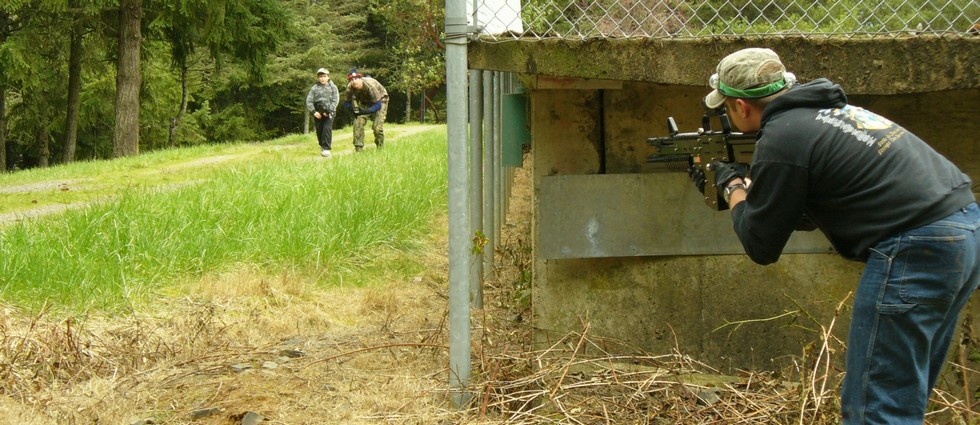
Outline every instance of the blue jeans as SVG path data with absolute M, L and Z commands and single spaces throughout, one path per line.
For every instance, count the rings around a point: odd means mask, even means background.
M 842 392 L 842 405 L 844 424 L 883 424 L 894 425 L 923 423 L 929 396 L 939 376 L 957 326 L 959 314 L 980 282 L 978 259 L 980 252 L 980 209 L 975 202 L 949 216 L 928 225 L 903 232 L 882 240 L 873 247 L 857 291 L 847 348 L 846 371 Z

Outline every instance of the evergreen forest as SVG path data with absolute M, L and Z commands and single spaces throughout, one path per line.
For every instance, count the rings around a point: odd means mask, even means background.
M 443 40 L 444 6 L 440 0 L 367 0 L 355 3 L 335 0 L 4 0 L 0 2 L 0 172 L 74 162 L 134 155 L 148 151 L 210 143 L 249 142 L 303 132 L 313 127 L 305 111 L 305 99 L 319 67 L 328 68 L 343 97 L 350 69 L 378 78 L 390 92 L 388 122 L 422 121 L 437 122 L 445 118 L 445 69 Z M 333 126 L 340 128 L 353 121 L 350 112 L 341 108 Z

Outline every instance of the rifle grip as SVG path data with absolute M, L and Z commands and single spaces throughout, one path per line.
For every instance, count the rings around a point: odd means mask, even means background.
M 710 162 L 704 166 L 706 182 L 704 194 L 704 201 L 707 207 L 715 211 L 722 211 L 728 209 L 728 205 L 724 198 L 723 188 L 716 185 L 716 171 Z

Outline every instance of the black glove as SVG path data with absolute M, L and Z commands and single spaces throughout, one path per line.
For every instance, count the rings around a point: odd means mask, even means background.
M 744 179 L 748 174 L 749 168 L 748 164 L 736 163 L 713 162 L 711 166 L 715 170 L 716 176 L 715 182 L 717 186 L 722 189 L 726 188 L 731 181 L 737 178 Z
M 695 185 L 702 195 L 704 194 L 706 183 L 706 177 L 703 169 L 699 167 L 692 167 L 688 169 L 688 173 Z

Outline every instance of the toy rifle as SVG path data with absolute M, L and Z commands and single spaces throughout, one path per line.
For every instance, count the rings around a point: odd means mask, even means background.
M 717 211 L 727 209 L 729 205 L 724 201 L 723 188 L 715 186 L 715 170 L 710 166 L 714 161 L 750 164 L 755 150 L 756 139 L 754 134 L 746 134 L 732 131 L 731 124 L 724 108 L 706 110 L 701 127 L 696 132 L 680 133 L 672 116 L 667 119 L 668 136 L 648 138 L 647 144 L 653 149 L 646 159 L 652 172 L 688 172 L 689 175 L 699 170 L 704 173 L 706 180 L 704 194 L 704 201 L 709 208 Z M 721 127 L 720 131 L 712 131 L 711 126 L 712 117 L 717 117 Z

